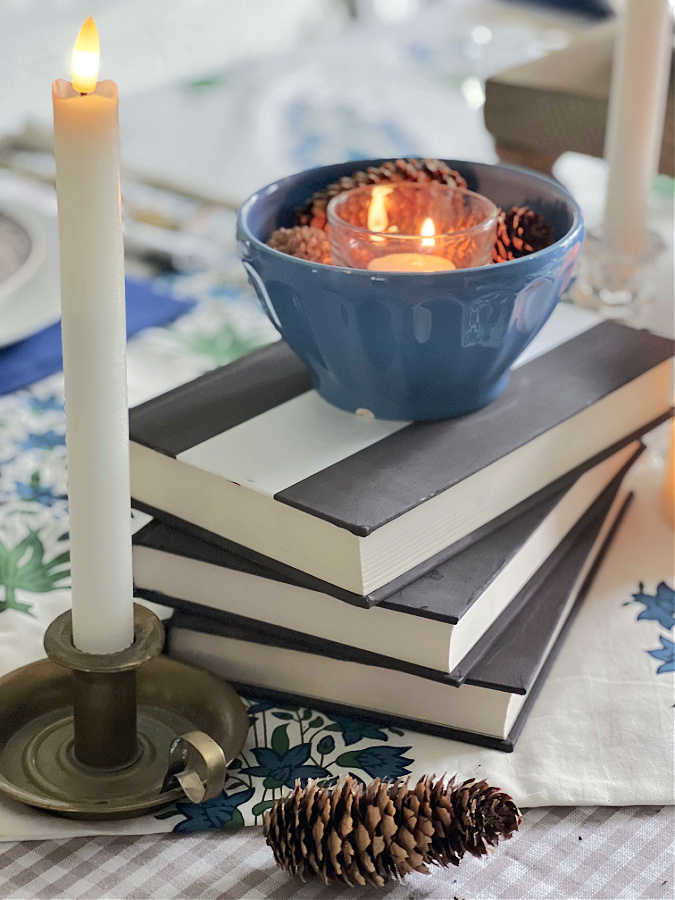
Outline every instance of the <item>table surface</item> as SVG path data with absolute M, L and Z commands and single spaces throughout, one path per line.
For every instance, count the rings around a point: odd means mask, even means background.
M 287 143 L 274 139 L 273 118 L 266 122 L 271 130 L 259 133 L 251 122 L 250 149 L 242 139 L 235 154 L 223 154 L 223 165 L 234 166 L 232 185 L 245 193 L 247 177 L 255 187 L 285 173 L 264 154 L 270 146 L 289 171 L 353 154 L 357 157 L 384 155 L 437 153 L 440 145 L 449 149 L 439 155 L 491 160 L 495 157 L 482 127 L 481 82 L 492 72 L 567 42 L 571 33 L 587 26 L 576 19 L 542 19 L 540 12 L 529 13 L 537 27 L 528 32 L 523 12 L 516 21 L 499 3 L 454 1 L 445 7 L 478 10 L 473 21 L 451 22 L 461 37 L 444 39 L 434 47 L 424 44 L 425 27 L 411 30 L 406 51 L 428 83 L 449 87 L 448 113 L 435 134 L 422 134 L 418 129 L 424 108 L 417 114 L 411 109 L 397 121 L 363 119 L 340 110 L 332 120 L 322 117 L 320 105 L 290 104 L 292 115 L 283 127 L 295 130 Z M 353 896 L 384 896 L 394 898 L 496 898 L 605 898 L 674 898 L 673 807 L 575 808 L 556 807 L 527 810 L 520 833 L 485 860 L 465 859 L 459 868 L 415 876 L 386 890 L 359 890 Z M 259 828 L 249 828 L 234 832 L 217 831 L 192 835 L 104 836 L 66 840 L 0 843 L 0 898 L 322 898 L 347 897 L 347 888 L 293 882 L 277 869 Z M 179 289 L 203 300 L 201 312 L 172 332 L 147 338 L 159 354 L 185 345 L 184 362 L 171 374 L 177 384 L 221 363 L 239 340 L 239 353 L 269 338 L 268 326 L 246 312 L 236 329 L 226 328 L 228 317 L 212 299 L 218 291 L 241 290 L 242 272 L 226 271 L 215 276 L 197 273 Z M 152 365 L 151 353 L 147 362 L 136 358 L 129 375 L 144 389 L 130 400 L 135 403 L 171 386 Z M 10 4 L 11 28 L 0 29 L 0 52 L 6 43 L 17 55 L 24 32 L 18 19 L 31 4 Z M 49 7 L 54 19 L 32 30 L 42 41 L 55 24 L 60 36 L 70 26 L 69 14 L 80 13 L 80 3 L 61 3 L 62 18 Z M 118 57 L 131 88 L 138 55 L 127 50 Z M 192 216 L 196 238 L 213 237 L 201 214 Z M 36 115 L 43 112 L 36 82 L 25 89 Z M 159 72 L 156 62 L 142 88 L 168 77 L 170 69 Z M 248 79 L 251 90 L 271 90 L 271 82 Z M 356 131 L 355 144 L 345 143 L 346 122 Z M 481 18 L 485 11 L 497 22 L 491 34 Z M 236 167 L 250 152 L 249 171 L 238 173 Z M 393 40 L 387 31 L 386 48 L 394 65 Z M 278 78 L 274 82 L 277 99 L 286 89 Z M 181 58 L 180 75 L 189 75 L 190 65 Z M 115 15 L 123 18 L 128 4 L 117 4 Z M 215 65 L 212 52 L 197 68 Z M 223 327 L 220 337 L 211 331 L 219 321 Z M 270 104 L 260 107 L 272 116 L 275 111 Z M 497 55 L 485 52 L 490 40 Z M 447 126 L 456 114 L 455 128 Z
M 206 900 L 211 897 L 232 900 L 336 900 L 349 897 L 385 897 L 391 900 L 510 900 L 573 898 L 577 900 L 622 900 L 668 898 L 675 896 L 675 863 L 672 851 L 674 808 L 575 808 L 556 807 L 527 810 L 520 832 L 488 859 L 465 858 L 459 867 L 409 877 L 403 883 L 382 888 L 353 889 L 291 879 L 277 868 L 259 828 L 245 828 L 233 833 L 213 832 L 190 836 L 95 837 L 58 841 L 0 844 L 0 898 L 15 898 L 102 898 Z

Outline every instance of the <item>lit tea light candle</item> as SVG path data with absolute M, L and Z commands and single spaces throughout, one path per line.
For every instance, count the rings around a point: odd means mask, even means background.
M 455 266 L 450 260 L 431 254 L 398 253 L 372 259 L 368 265 L 368 269 L 372 271 L 407 272 L 423 272 L 446 271 L 455 270 Z
M 124 269 L 119 177 L 118 87 L 111 81 L 98 82 L 99 42 L 95 24 L 90 17 L 80 31 L 73 56 L 73 84 L 61 79 L 53 83 L 54 132 L 60 247 L 62 326 L 71 553 L 73 642 L 78 649 L 95 654 L 112 653 L 130 646 L 134 637 L 132 585 Z
M 342 192 L 331 199 L 327 206 L 328 233 L 333 263 L 338 266 L 382 272 L 433 273 L 490 264 L 494 243 L 498 213 L 496 206 L 487 197 L 452 185 L 438 183 L 392 182 L 378 185 L 364 185 Z
M 368 265 L 368 269 L 374 271 L 405 272 L 429 272 L 454 270 L 456 268 L 453 262 L 446 258 L 432 253 L 394 253 L 371 259 Z M 434 248 L 436 229 L 432 218 L 426 218 L 420 232 L 421 236 L 420 247 L 427 247 Z

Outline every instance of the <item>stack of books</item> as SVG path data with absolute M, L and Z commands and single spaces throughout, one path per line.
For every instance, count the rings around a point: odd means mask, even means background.
M 214 671 L 245 691 L 353 717 L 364 717 L 510 751 L 629 500 L 620 483 L 641 450 L 640 436 L 670 414 L 672 341 L 561 306 L 522 357 L 504 394 L 486 408 L 458 419 L 427 423 L 375 421 L 333 408 L 313 392 L 307 371 L 284 342 L 275 343 L 131 410 L 130 421 L 133 505 L 155 518 L 134 537 L 134 579 L 138 595 L 175 608 L 169 639 L 170 654 Z

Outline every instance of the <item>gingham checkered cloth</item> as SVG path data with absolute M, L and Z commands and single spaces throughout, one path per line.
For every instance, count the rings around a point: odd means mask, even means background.
M 124 898 L 130 900 L 185 898 L 236 900 L 339 900 L 343 898 L 381 897 L 390 900 L 524 900 L 531 898 L 538 900 L 638 900 L 675 897 L 674 808 L 534 808 L 526 812 L 520 832 L 510 841 L 499 846 L 493 856 L 482 860 L 466 857 L 458 869 L 436 870 L 431 876 L 415 875 L 391 889 L 352 889 L 291 880 L 276 867 L 259 828 L 247 828 L 234 833 L 212 832 L 185 837 L 169 835 L 80 838 L 70 840 L 0 844 L 0 898 L 44 899 L 53 898 Z

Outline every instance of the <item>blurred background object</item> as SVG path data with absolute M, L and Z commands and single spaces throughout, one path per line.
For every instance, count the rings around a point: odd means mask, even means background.
M 0 167 L 50 185 L 54 177 L 50 88 L 52 79 L 69 75 L 70 50 L 82 21 L 92 13 L 101 33 L 101 78 L 113 77 L 120 87 L 122 182 L 127 263 L 135 273 L 172 272 L 216 273 L 223 283 L 241 289 L 246 279 L 235 253 L 234 212 L 249 194 L 278 178 L 314 166 L 367 158 L 417 156 L 495 162 L 499 155 L 547 171 L 562 152 L 554 173 L 577 196 L 587 217 L 602 207 L 605 173 L 601 159 L 602 115 L 595 111 L 606 102 L 591 77 L 581 79 L 586 93 L 566 115 L 571 98 L 559 92 L 554 109 L 548 87 L 556 69 L 609 72 L 595 46 L 613 27 L 602 22 L 611 6 L 603 0 L 524 2 L 511 0 L 236 0 L 0 0 L 0 75 L 4 89 L 0 109 Z M 544 68 L 537 85 L 541 102 L 507 79 L 530 66 Z M 672 203 L 672 179 L 661 183 L 658 215 L 666 222 Z M 574 67 L 564 62 L 566 51 L 580 59 Z
M 501 0 L 287 0 L 190 0 L 0 0 L 0 76 L 4 89 L 0 113 L 0 166 L 38 181 L 53 182 L 50 84 L 54 78 L 68 75 L 70 49 L 82 21 L 91 13 L 97 20 L 102 49 L 101 78 L 112 77 L 119 84 L 125 241 L 129 262 L 167 271 L 219 269 L 236 283 L 243 281 L 241 266 L 230 262 L 234 245 L 232 212 L 249 193 L 277 178 L 308 167 L 347 159 L 414 155 L 495 161 L 493 143 L 482 120 L 485 78 L 503 69 L 565 46 L 595 20 Z
M 481 119 L 486 77 L 559 49 L 592 26 L 596 19 L 549 10 L 546 6 L 491 0 L 286 0 L 191 0 L 1 0 L 0 5 L 0 77 L 5 90 L 0 112 L 0 135 L 24 135 L 16 149 L 48 149 L 51 125 L 50 82 L 68 73 L 70 48 L 80 23 L 90 14 L 96 19 L 102 43 L 101 78 L 113 75 L 120 88 L 123 166 L 147 180 L 237 204 L 257 186 L 303 167 L 349 158 L 414 154 L 494 159 L 492 144 Z M 49 174 L 49 160 L 32 160 L 42 166 L 41 175 Z
M 327 28 L 339 27 L 347 18 L 342 0 L 254 0 L 94 0 L 0 0 L 0 76 L 4 91 L 0 111 L 0 131 L 17 129 L 27 115 L 43 119 L 51 116 L 51 100 L 48 88 L 54 78 L 69 73 L 71 50 L 80 25 L 90 15 L 95 18 L 100 33 L 105 71 L 116 78 L 121 97 L 181 78 L 196 77 L 201 73 L 273 52 L 291 49 Z
M 612 21 L 591 30 L 574 41 L 569 47 L 549 54 L 545 58 L 513 67 L 488 78 L 486 83 L 484 112 L 486 126 L 495 139 L 497 153 L 503 161 L 531 167 L 550 173 L 556 160 L 565 152 L 570 151 L 603 158 L 612 69 L 612 55 L 615 41 L 616 23 Z M 669 92 L 659 165 L 659 171 L 671 177 L 675 176 L 675 71 L 671 65 Z

